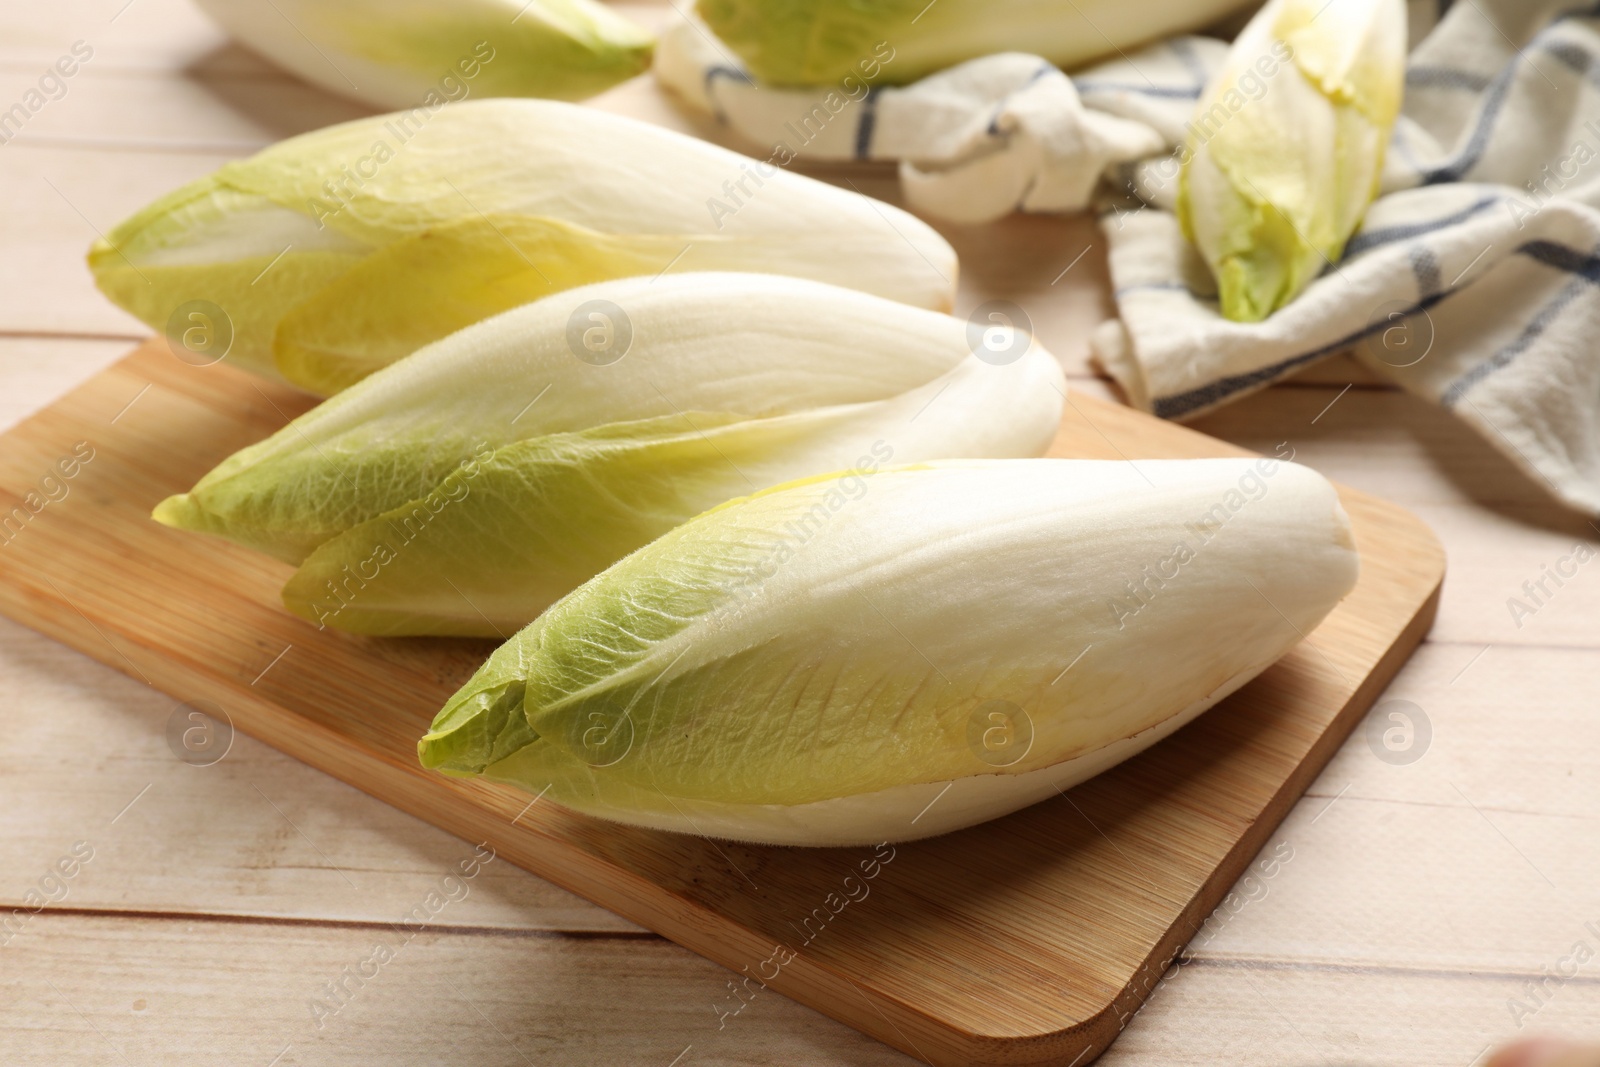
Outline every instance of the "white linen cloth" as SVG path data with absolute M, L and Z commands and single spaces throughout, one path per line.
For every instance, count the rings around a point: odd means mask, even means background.
M 1095 356 L 1137 406 L 1169 418 L 1189 418 L 1271 383 L 1327 355 L 1348 350 L 1413 393 L 1450 409 L 1567 504 L 1600 515 L 1600 4 L 1552 0 L 1463 0 L 1452 5 L 1410 54 L 1404 107 L 1388 155 L 1381 193 L 1343 256 L 1291 304 L 1260 324 L 1231 323 L 1218 314 L 1214 280 L 1171 214 L 1177 187 L 1176 152 L 1207 80 L 1226 54 L 1226 43 L 1205 37 L 1176 37 L 1069 77 L 1038 57 L 1009 53 L 973 60 L 901 88 L 868 88 L 854 78 L 825 89 L 781 90 L 757 86 L 702 24 L 685 21 L 667 33 L 658 48 L 657 75 L 665 84 L 757 144 L 772 144 L 775 166 L 800 158 L 897 160 L 907 203 L 927 215 L 963 222 L 986 221 L 1012 212 L 1099 211 L 1120 318 L 1102 325 L 1092 340 Z

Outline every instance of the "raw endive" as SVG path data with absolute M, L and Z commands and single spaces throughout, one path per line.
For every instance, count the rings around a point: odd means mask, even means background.
M 775 844 L 847 845 L 918 838 L 970 825 L 1052 796 L 1164 737 L 1263 670 L 1311 631 L 1353 586 L 1358 568 L 1348 521 L 1330 484 L 1296 464 L 1243 459 L 1121 462 L 1046 460 L 958 462 L 814 478 L 734 501 L 676 529 L 576 590 L 499 649 L 442 710 L 418 748 L 425 767 L 508 782 L 577 810 L 636 825 Z
M 762 82 L 777 85 L 826 85 L 850 77 L 899 85 L 964 61 L 995 53 L 1013 51 L 1039 55 L 1065 69 L 1163 36 L 1202 27 L 1247 4 L 1246 0 L 954 0 L 701 0 L 696 11 Z
M 223 168 L 149 205 L 95 244 L 89 259 L 98 285 L 113 300 L 151 325 L 182 337 L 194 313 L 229 331 L 228 360 L 326 396 L 464 326 L 552 293 L 603 279 L 697 270 L 755 271 L 814 278 L 922 307 L 949 308 L 956 276 L 955 252 L 931 228 L 902 211 L 651 125 L 573 105 L 531 99 L 466 102 L 347 123 L 288 140 Z M 733 214 L 708 210 L 707 200 L 728 204 L 725 186 L 744 191 Z
M 1036 344 L 1010 363 L 972 355 L 965 321 L 816 282 L 757 274 L 670 274 L 598 284 L 547 298 L 466 329 L 378 373 L 223 462 L 189 492 L 161 503 L 154 516 L 166 524 L 227 537 L 300 566 L 284 591 L 287 606 L 314 622 L 367 633 L 508 635 L 566 593 L 617 560 L 707 508 L 766 486 L 825 471 L 958 456 L 1017 457 L 1042 454 L 1057 429 L 1066 384 L 1056 359 Z
M 591 96 L 648 68 L 654 40 L 648 31 L 594 0 L 205 0 L 197 2 L 240 42 L 312 83 L 384 109 L 418 106 L 435 99 L 454 100 L 467 96 L 529 96 L 573 100 Z
M 1223 71 L 1200 102 L 1183 155 L 1178 204 L 1179 219 L 1217 277 L 1222 314 L 1235 321 L 1259 322 L 1292 300 L 1324 270 L 1336 263 L 1378 189 L 1386 147 L 1399 111 L 1404 81 L 1406 18 L 1403 0 L 1270 0 L 1237 38 Z

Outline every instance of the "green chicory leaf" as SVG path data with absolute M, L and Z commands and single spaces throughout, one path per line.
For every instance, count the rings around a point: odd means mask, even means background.
M 111 299 L 152 326 L 184 339 L 192 318 L 225 337 L 227 361 L 325 396 L 473 322 L 560 291 L 606 279 L 672 272 L 737 270 L 813 278 L 922 307 L 949 308 L 956 278 L 955 253 L 930 227 L 902 211 L 651 125 L 592 109 L 538 100 L 484 100 L 358 120 L 290 139 L 173 192 L 132 216 L 95 245 L 89 259 L 97 284 Z
M 1036 801 L 1140 749 L 1255 675 L 1311 631 L 1353 585 L 1358 567 L 1347 521 L 1330 484 L 1306 467 L 1251 459 L 1123 462 L 1038 460 L 939 463 L 811 478 L 733 501 L 675 529 L 578 588 L 502 646 L 442 710 L 418 748 L 425 767 L 508 782 L 580 811 L 633 824 L 773 843 L 846 844 L 911 838 L 967 825 Z
M 1160 0 L 1135 4 L 1120 0 L 956 0 L 864 0 L 699 0 L 697 11 L 721 41 L 739 56 L 758 80 L 772 85 L 825 85 L 852 79 L 902 85 L 963 61 L 1002 52 L 1021 52 L 1040 56 L 1065 69 L 1171 34 L 1199 28 L 1244 5 L 1243 0 Z
M 1233 321 L 1257 322 L 1286 305 L 1339 258 L 1378 189 L 1386 147 L 1398 114 L 1403 89 L 1406 34 L 1405 11 L 1402 0 L 1270 0 L 1237 38 L 1224 69 L 1200 102 L 1183 155 L 1178 204 L 1179 219 L 1217 277 L 1222 314 Z
M 320 87 L 388 110 L 474 96 L 525 96 L 577 100 L 596 94 L 649 68 L 653 35 L 607 5 L 589 0 L 270 0 L 199 0 L 200 6 L 243 44 Z
M 758 274 L 672 274 L 596 284 L 547 298 L 465 329 L 369 377 L 219 465 L 189 491 L 160 503 L 154 517 L 169 525 L 223 536 L 300 566 L 284 591 L 287 606 L 314 622 L 367 633 L 506 635 L 600 570 L 695 515 L 738 495 L 820 471 L 958 456 L 1038 456 L 1056 435 L 1065 383 L 1056 359 L 1023 335 L 1015 356 L 974 355 L 966 322 L 822 283 Z

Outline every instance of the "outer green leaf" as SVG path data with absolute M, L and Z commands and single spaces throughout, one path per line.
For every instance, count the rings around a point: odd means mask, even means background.
M 313 552 L 284 589 L 285 605 L 311 621 L 369 634 L 443 634 L 504 637 L 584 581 L 631 552 L 705 510 L 752 488 L 747 470 L 761 476 L 774 455 L 804 456 L 829 438 L 851 414 L 843 408 L 758 420 L 700 412 L 548 436 L 509 445 L 451 475 L 427 496 L 348 529 Z
M 440 338 L 501 312 L 594 280 L 653 272 L 684 247 L 677 236 L 639 236 L 626 240 L 553 220 L 481 216 L 430 230 L 388 245 L 284 314 L 277 333 L 277 365 L 288 379 L 315 393 L 331 396 L 414 351 L 419 333 Z M 402 319 L 393 315 L 396 305 L 416 309 Z
M 213 174 L 156 201 L 114 229 L 110 241 L 96 242 L 88 261 L 100 289 L 118 305 L 159 330 L 184 327 L 172 321 L 180 306 L 201 300 L 226 311 L 233 337 L 226 357 L 230 363 L 269 377 L 280 377 L 274 363 L 272 337 L 279 321 L 313 292 L 332 284 L 372 252 L 372 245 L 330 229 L 318 230 L 312 219 L 286 212 L 262 196 L 229 188 Z
M 574 591 L 501 648 L 443 709 L 418 749 L 426 767 L 508 781 L 585 812 L 644 825 L 783 843 L 837 844 L 921 837 L 1016 809 L 1105 766 L 1103 751 L 1121 759 L 1242 684 L 1308 633 L 1354 583 L 1356 564 L 1347 524 L 1331 486 L 1306 469 L 1267 460 L 1126 462 L 1034 461 L 934 464 L 872 475 L 811 479 L 729 503 L 676 529 Z M 1032 740 L 1015 759 L 997 766 L 977 746 L 995 700 L 1014 708 Z M 951 806 L 921 822 L 911 818 L 949 787 Z
M 1137 4 L 1119 0 L 956 0 L 856 0 L 699 0 L 697 11 L 760 81 L 776 85 L 825 85 L 850 77 L 901 85 L 963 61 L 1000 52 L 1016 51 L 1039 55 L 1066 69 L 1172 33 L 1199 28 L 1244 5 L 1240 0 L 1162 0 Z
M 185 302 L 208 299 L 233 322 L 236 343 L 228 358 L 253 370 L 277 369 L 305 389 L 326 390 L 446 335 L 469 321 L 563 288 L 603 279 L 663 271 L 740 270 L 815 278 L 929 308 L 949 307 L 956 277 L 954 252 L 930 227 L 904 212 L 650 125 L 587 108 L 534 100 L 485 100 L 445 105 L 352 122 L 292 138 L 171 194 L 125 221 L 91 250 L 90 265 L 106 294 L 159 330 Z
M 903 462 L 953 454 L 985 456 L 1042 452 L 1059 417 L 1059 406 L 1049 389 L 1058 372 L 1051 356 L 1040 351 L 1021 367 L 995 368 L 971 358 L 949 374 L 896 398 L 754 419 L 731 414 L 694 412 L 517 442 L 468 463 L 427 495 L 343 532 L 314 551 L 285 588 L 285 604 L 309 620 L 363 633 L 507 636 L 588 578 L 687 520 L 742 493 L 825 470 L 876 471 L 892 458 Z
M 648 68 L 652 50 L 652 35 L 605 5 L 587 0 L 276 0 L 268 5 L 244 0 L 201 0 L 201 6 L 244 44 L 321 87 L 386 109 L 424 104 L 429 94 L 453 100 L 466 96 L 532 96 L 574 100 L 593 95 Z
M 1019 456 L 1040 454 L 1055 435 L 1065 383 L 1054 357 L 1036 346 L 1011 364 L 993 366 L 970 355 L 964 322 L 817 283 L 760 275 L 690 275 L 626 280 L 562 293 L 474 326 L 367 379 L 221 464 L 187 493 L 163 501 L 154 516 L 168 525 L 222 535 L 303 567 L 284 592 L 290 608 L 319 622 L 370 633 L 505 633 L 521 625 L 584 580 L 693 515 L 745 492 L 820 471 L 953 456 Z M 606 300 L 632 340 L 618 361 L 600 364 L 580 360 L 571 346 L 573 312 Z
M 1236 321 L 1260 321 L 1295 298 L 1331 263 L 1337 261 L 1377 191 L 1385 149 L 1398 113 L 1404 68 L 1405 18 L 1401 0 L 1271 0 L 1237 39 L 1225 69 L 1199 104 L 1186 151 L 1178 205 L 1180 220 L 1216 274 L 1223 315 Z

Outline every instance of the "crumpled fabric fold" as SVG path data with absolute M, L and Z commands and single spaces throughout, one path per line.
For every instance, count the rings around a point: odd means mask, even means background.
M 1379 196 L 1344 252 L 1299 298 L 1260 324 L 1230 323 L 1218 312 L 1214 280 L 1172 215 L 1179 169 L 1176 157 L 1204 86 L 1228 52 L 1225 41 L 1177 37 L 1068 76 L 1037 57 L 1006 53 L 974 60 L 903 87 L 870 88 L 849 79 L 835 87 L 777 90 L 756 86 L 702 26 L 685 22 L 663 36 L 656 65 L 660 80 L 756 144 L 773 144 L 777 160 L 895 160 L 908 204 L 925 215 L 965 223 L 988 221 L 1010 213 L 1096 210 L 1102 223 L 1119 317 L 1100 326 L 1091 340 L 1094 356 L 1136 406 L 1170 419 L 1192 418 L 1342 351 L 1460 418 L 1567 505 L 1600 515 L 1600 5 L 1542 0 L 1476 0 L 1452 5 L 1409 55 L 1404 108 L 1391 143 Z

